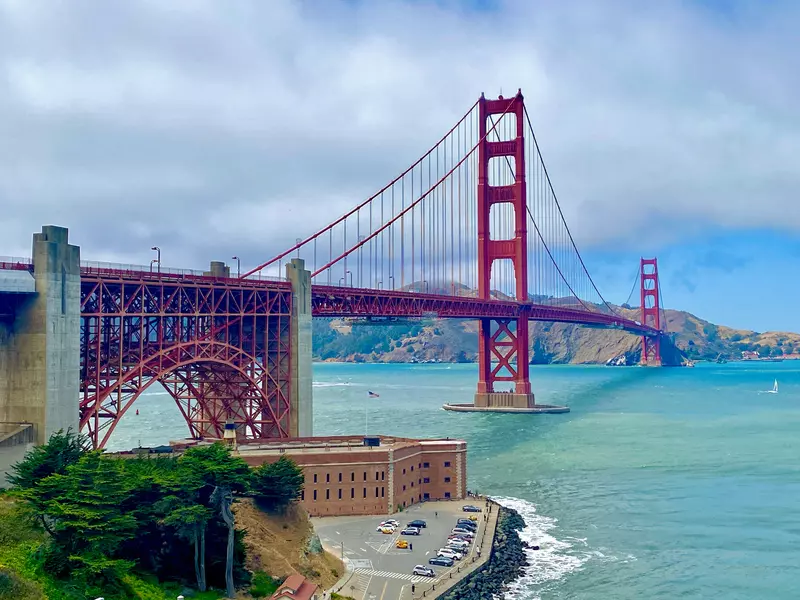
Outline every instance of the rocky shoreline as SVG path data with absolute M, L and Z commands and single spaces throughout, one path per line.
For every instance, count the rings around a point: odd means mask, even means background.
M 440 600 L 484 600 L 501 595 L 507 585 L 524 574 L 524 569 L 529 565 L 525 550 L 529 545 L 520 539 L 518 532 L 526 526 L 523 519 L 516 511 L 501 506 L 490 558 L 484 566 L 471 574 L 441 596 Z

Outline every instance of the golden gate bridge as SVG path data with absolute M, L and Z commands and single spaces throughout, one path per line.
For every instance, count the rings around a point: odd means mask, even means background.
M 529 321 L 552 321 L 623 330 L 642 338 L 642 364 L 661 365 L 662 316 L 656 259 L 642 259 L 640 266 L 641 318 L 635 321 L 605 300 L 588 272 L 562 212 L 520 91 L 511 98 L 486 99 L 482 94 L 458 122 L 423 155 L 387 185 L 334 222 L 244 274 L 231 275 L 229 267 L 216 262 L 208 272 L 173 269 L 130 267 L 84 262 L 79 266 L 79 321 L 80 425 L 97 448 L 104 446 L 121 418 L 149 386 L 159 381 L 177 403 L 193 437 L 221 437 L 226 423 L 235 423 L 239 437 L 250 439 L 310 436 L 310 317 L 478 319 L 478 377 L 474 406 L 536 407 L 529 378 Z M 24 295 L 0 290 L 0 323 L 20 324 Z M 34 236 L 34 257 L 0 262 L 1 270 L 27 272 L 37 278 L 36 244 L 54 243 L 45 232 Z

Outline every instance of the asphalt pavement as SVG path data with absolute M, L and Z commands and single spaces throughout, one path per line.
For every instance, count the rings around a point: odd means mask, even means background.
M 312 519 L 316 531 L 326 549 L 338 555 L 342 553 L 354 573 L 340 593 L 364 600 L 406 600 L 411 597 L 411 586 L 424 583 L 429 585 L 432 578 L 412 575 L 413 567 L 418 564 L 433 568 L 437 579 L 450 577 L 450 571 L 469 561 L 471 554 L 456 562 L 454 567 L 450 568 L 429 565 L 427 560 L 436 555 L 438 549 L 444 547 L 447 539 L 458 518 L 477 514 L 479 527 L 477 538 L 485 525 L 482 513 L 466 513 L 461 510 L 463 505 L 474 503 L 469 500 L 458 501 L 426 502 L 390 516 L 329 517 Z M 426 520 L 427 527 L 422 529 L 419 536 L 401 536 L 400 531 L 407 523 L 416 519 Z M 401 525 L 394 534 L 383 534 L 375 530 L 379 523 L 388 518 L 395 518 Z M 395 548 L 399 539 L 407 540 L 413 548 L 409 549 Z M 477 505 L 483 508 L 482 502 L 478 501 Z

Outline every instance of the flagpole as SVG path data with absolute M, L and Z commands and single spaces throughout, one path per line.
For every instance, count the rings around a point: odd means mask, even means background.
M 370 398 L 369 393 L 365 399 L 365 437 L 368 436 L 368 412 L 369 400 Z

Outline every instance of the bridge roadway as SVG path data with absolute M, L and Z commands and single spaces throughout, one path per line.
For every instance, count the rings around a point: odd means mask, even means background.
M 481 318 L 500 318 L 517 319 L 526 312 L 529 320 L 535 321 L 567 323 L 622 330 L 635 335 L 654 337 L 660 333 L 655 329 L 617 315 L 562 306 L 527 303 L 495 299 L 486 300 L 472 297 L 425 294 L 392 290 L 383 290 L 314 284 L 312 288 L 312 313 L 314 317 L 383 317 L 476 319 Z M 82 280 L 123 280 L 139 282 L 218 285 L 236 288 L 290 290 L 291 284 L 284 279 L 250 277 L 244 278 L 211 276 L 199 271 L 170 269 L 159 272 L 94 263 L 82 263 L 81 268 Z M 0 269 L 27 270 L 32 268 L 29 261 L 0 262 Z

